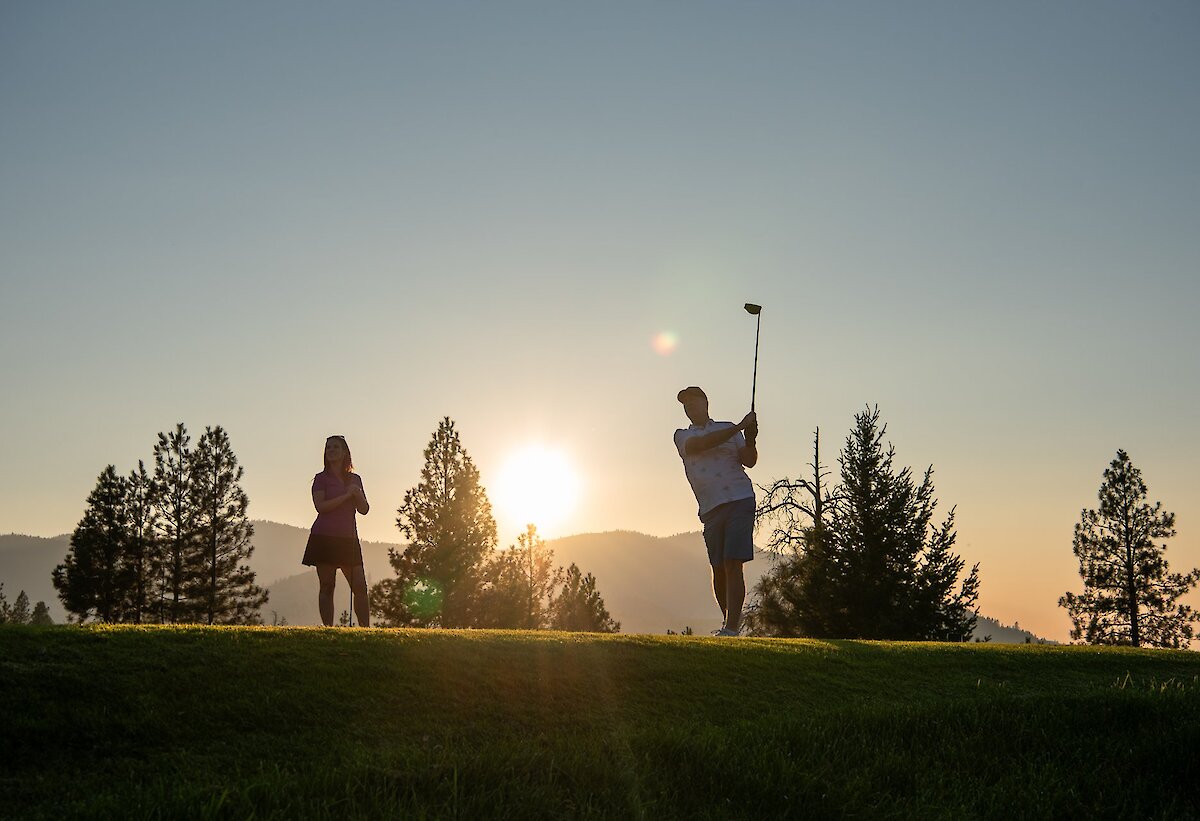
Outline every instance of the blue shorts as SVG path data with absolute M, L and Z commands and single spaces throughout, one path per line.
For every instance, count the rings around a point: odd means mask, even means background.
M 704 538 L 711 566 L 718 566 L 728 561 L 751 561 L 753 557 L 753 541 L 755 498 L 749 498 L 724 503 L 701 515 Z

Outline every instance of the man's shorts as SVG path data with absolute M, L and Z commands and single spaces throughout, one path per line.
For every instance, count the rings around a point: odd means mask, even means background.
M 704 538 L 711 566 L 718 566 L 727 561 L 735 560 L 744 562 L 753 560 L 753 540 L 755 499 L 751 497 L 721 504 L 701 516 Z

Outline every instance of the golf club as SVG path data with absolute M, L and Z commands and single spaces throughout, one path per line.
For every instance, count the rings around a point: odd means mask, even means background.
M 748 313 L 757 317 L 756 324 L 756 334 L 752 391 L 751 412 L 755 412 L 755 400 L 759 335 L 761 324 L 761 314 L 762 306 L 750 303 L 745 303 L 744 308 Z

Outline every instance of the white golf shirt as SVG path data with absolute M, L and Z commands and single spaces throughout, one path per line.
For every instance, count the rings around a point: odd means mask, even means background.
M 698 502 L 698 515 L 702 516 L 720 504 L 754 497 L 753 485 L 739 459 L 738 449 L 746 446 L 744 434 L 740 431 L 718 446 L 693 454 L 687 454 L 684 449 L 689 439 L 722 429 L 734 427 L 733 423 L 709 420 L 705 426 L 692 425 L 685 429 L 677 429 L 674 435 L 674 442 L 684 465 L 685 473 Z

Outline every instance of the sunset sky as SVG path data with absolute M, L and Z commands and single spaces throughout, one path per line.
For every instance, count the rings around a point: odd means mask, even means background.
M 691 383 L 706 388 L 715 418 L 738 420 L 749 408 L 755 325 L 742 303 L 763 304 L 757 405 L 762 428 L 757 483 L 807 472 L 815 426 L 832 469 L 856 412 L 878 403 L 901 464 L 933 468 L 942 510 L 957 505 L 960 554 L 981 567 L 983 613 L 1065 641 L 1070 622 L 1056 599 L 1080 587 L 1070 534 L 1118 448 L 1126 449 L 1179 527 L 1167 556 L 1177 571 L 1200 565 L 1200 321 L 1200 5 L 1190 2 L 697 2 L 155 3 L 4 2 L 0 22 L 0 531 L 52 536 L 72 530 L 104 465 L 128 472 L 175 423 L 225 426 L 244 468 L 251 516 L 305 526 L 314 518 L 308 489 L 328 433 L 345 434 L 374 509 L 359 525 L 365 538 L 398 542 L 394 510 L 419 477 L 423 450 L 442 416 L 452 417 L 496 504 L 503 545 L 522 532 L 514 455 L 535 448 L 565 467 L 556 487 L 577 483 L 546 536 L 627 528 L 661 536 L 699 528 L 671 433 L 686 422 L 674 393 Z

